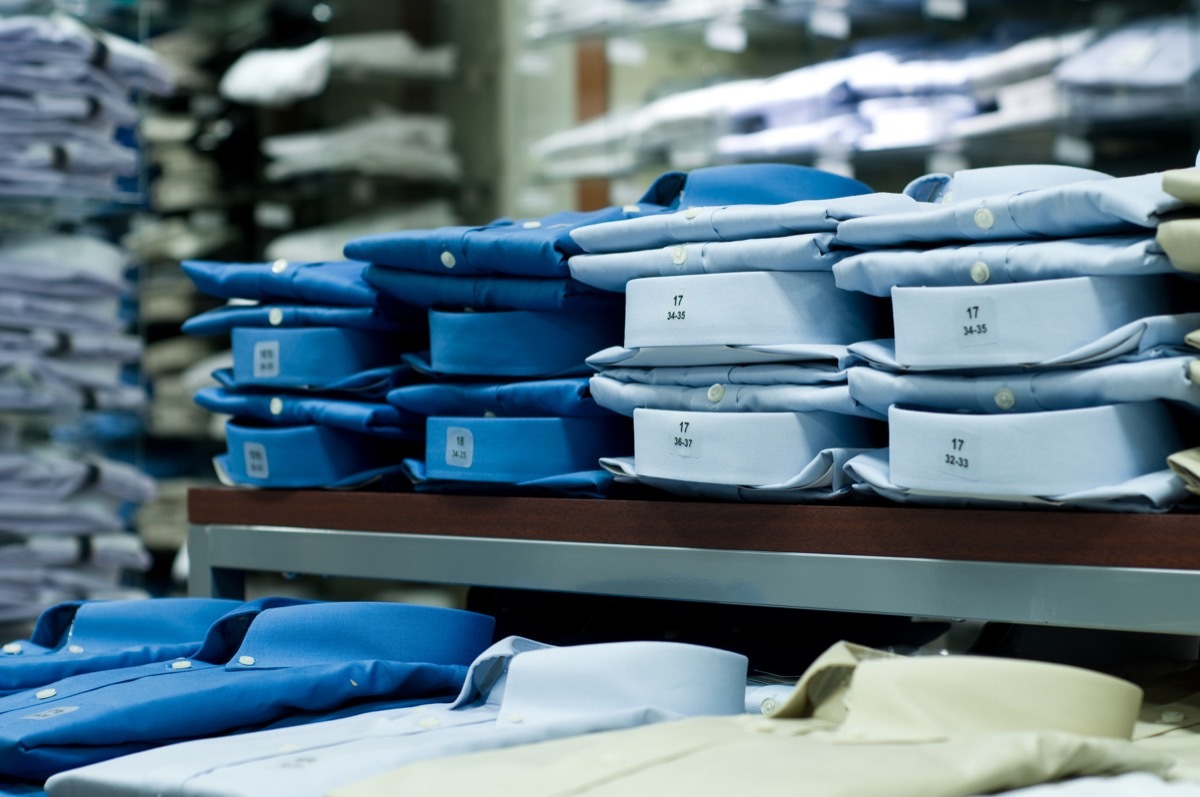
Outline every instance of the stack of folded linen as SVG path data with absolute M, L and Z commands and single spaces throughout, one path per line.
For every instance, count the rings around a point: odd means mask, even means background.
M 575 230 L 571 236 L 587 253 L 571 257 L 568 267 L 576 280 L 626 294 L 625 345 L 600 351 L 587 360 L 599 372 L 590 379 L 596 402 L 634 418 L 634 457 L 606 458 L 604 466 L 620 476 L 685 494 L 776 501 L 820 500 L 850 493 L 840 464 L 882 438 L 879 416 L 851 401 L 846 380 L 848 346 L 886 331 L 886 302 L 837 289 L 830 269 L 849 252 L 835 248 L 833 233 L 840 219 L 915 207 L 916 201 L 904 195 L 867 193 L 866 185 L 850 191 L 849 181 L 813 169 L 793 178 L 794 201 L 777 205 L 749 204 L 697 207 L 654 217 L 602 224 Z
M 216 458 L 217 475 L 229 483 L 267 487 L 356 487 L 398 472 L 408 444 L 419 444 L 424 433 L 419 419 L 385 402 L 387 390 L 414 377 L 414 371 L 402 362 L 402 354 L 424 346 L 424 320 L 413 308 L 388 301 L 362 279 L 367 264 L 353 261 L 303 262 L 276 261 L 269 263 L 184 262 L 183 269 L 204 294 L 237 301 L 188 319 L 183 328 L 189 334 L 230 334 L 234 366 L 213 373 L 221 386 L 199 390 L 195 401 L 207 409 L 232 416 L 226 425 L 227 453 Z
M 660 176 L 637 204 L 584 213 L 566 212 L 530 221 L 502 220 L 477 228 L 457 227 L 376 235 L 349 242 L 344 255 L 373 263 L 364 278 L 384 295 L 429 309 L 429 355 L 405 359 L 440 383 L 398 388 L 388 398 L 399 407 L 428 416 L 425 461 L 408 463 L 411 477 L 423 490 L 516 489 L 585 495 L 605 495 L 614 479 L 597 465 L 602 457 L 627 455 L 633 449 L 628 419 L 595 405 L 586 387 L 587 356 L 620 340 L 623 299 L 571 276 L 567 261 L 584 250 L 573 235 L 594 226 L 670 218 L 669 211 L 739 201 L 777 203 L 803 196 L 840 196 L 868 191 L 862 183 L 800 167 L 763 164 L 717 167 Z
M 116 142 L 116 131 L 133 125 L 139 116 L 130 94 L 137 89 L 163 95 L 171 90 L 171 81 L 158 56 L 146 48 L 116 36 L 95 30 L 66 15 L 21 15 L 0 19 L 0 77 L 5 89 L 0 104 L 0 196 L 112 199 L 118 196 L 117 177 L 136 173 L 136 152 Z
M 843 221 L 835 234 L 841 244 L 862 249 L 833 266 L 838 286 L 892 299 L 895 338 L 855 344 L 850 350 L 870 366 L 849 370 L 850 395 L 859 403 L 889 417 L 889 447 L 851 459 L 846 468 L 863 489 L 901 502 L 1060 506 L 1136 511 L 1167 510 L 1187 496 L 1182 480 L 1168 469 L 1167 457 L 1190 444 L 1200 389 L 1192 379 L 1195 355 L 1185 347 L 1185 336 L 1200 324 L 1194 284 L 1179 276 L 1157 229 L 1185 209 L 1185 202 L 1163 190 L 1163 173 L 1121 178 L 1065 166 L 1012 166 L 921 176 L 904 190 L 919 205 L 905 212 Z

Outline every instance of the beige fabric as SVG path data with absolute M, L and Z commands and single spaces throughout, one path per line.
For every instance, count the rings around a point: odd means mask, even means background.
M 1200 205 L 1200 168 L 1181 169 L 1169 170 L 1163 173 L 1163 191 L 1189 204 Z
M 1167 221 L 1160 223 L 1156 232 L 1157 241 L 1170 260 L 1173 267 L 1179 271 L 1191 273 L 1200 273 L 1200 217 Z
M 1145 698 L 1133 734 L 1134 743 L 1143 749 L 1173 757 L 1175 764 L 1168 774 L 1173 778 L 1200 781 L 1200 683 L 1200 667 L 1157 679 L 1145 687 Z M 1196 450 L 1195 455 L 1200 462 L 1200 450 Z
M 1200 495 L 1200 448 L 1194 448 L 1171 454 L 1167 460 L 1170 469 L 1183 480 L 1188 491 L 1194 494 Z
M 748 791 L 785 790 L 811 797 L 858 797 L 875 794 L 903 797 L 954 797 L 1022 787 L 1066 777 L 1138 771 L 1165 773 L 1172 760 L 1124 740 L 1100 736 L 1128 735 L 1134 725 L 1143 692 L 1131 683 L 1077 668 L 1031 662 L 951 656 L 906 659 L 843 643 L 830 650 L 810 666 L 783 710 L 803 718 L 705 717 L 420 763 L 335 790 L 331 797 L 371 797 L 400 794 L 479 794 L 539 797 L 585 794 L 599 797 L 724 796 Z

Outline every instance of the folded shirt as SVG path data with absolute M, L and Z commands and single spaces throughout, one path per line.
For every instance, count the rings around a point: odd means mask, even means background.
M 697 387 L 629 382 L 613 378 L 604 372 L 590 377 L 591 392 L 597 404 L 620 414 L 632 416 L 637 408 L 702 412 L 829 412 L 880 418 L 884 416 L 853 400 L 847 384 L 816 385 L 790 385 L 724 384 L 719 382 Z
M 573 308 L 612 305 L 612 298 L 577 279 L 497 276 L 455 276 L 431 274 L 372 265 L 366 272 L 365 279 L 382 294 L 398 302 L 420 308 L 495 310 L 564 310 Z
M 437 376 L 540 379 L 582 375 L 590 371 L 584 361 L 591 353 L 620 339 L 621 312 L 619 305 L 568 311 L 514 311 L 452 312 L 433 310 L 429 311 L 430 350 L 428 354 L 405 354 L 403 360 L 419 371 Z
M 234 418 L 225 425 L 227 453 L 216 456 L 213 462 L 218 477 L 224 484 L 276 488 L 337 488 L 358 487 L 400 472 L 402 459 L 411 452 L 393 437 L 351 431 L 340 427 L 312 425 L 272 426 L 250 419 Z
M 48 450 L 0 451 L 0 496 L 7 498 L 56 500 L 84 493 L 100 494 L 121 500 L 142 503 L 153 500 L 156 492 L 154 479 L 129 464 L 95 455 L 85 456 L 70 456 L 65 451 Z
M 380 437 L 414 440 L 423 438 L 423 418 L 417 414 L 406 412 L 391 404 L 284 392 L 268 393 L 241 393 L 221 387 L 202 388 L 194 397 L 195 402 L 207 411 L 279 426 L 299 426 L 312 425 L 342 429 Z
M 518 483 L 596 469 L 600 457 L 626 454 L 633 450 L 629 420 L 612 414 L 606 417 L 454 417 L 436 416 L 428 418 L 426 428 L 426 450 L 424 474 L 426 478 L 479 482 Z
M 928 249 L 884 249 L 851 253 L 831 266 L 838 287 L 883 297 L 890 296 L 894 287 L 944 287 L 1000 284 L 1090 276 L 1144 275 L 1172 273 L 1178 268 L 1155 237 L 1143 235 L 1128 236 L 1097 236 L 1061 240 L 1007 241 L 936 247 Z M 1163 227 L 1181 222 L 1164 222 Z
M 238 305 L 234 304 L 209 310 L 186 320 L 181 327 L 183 333 L 197 335 L 215 335 L 228 334 L 237 328 L 262 327 L 295 328 L 306 327 L 331 327 L 375 331 L 386 333 L 412 332 L 423 328 L 424 322 L 420 315 L 409 310 L 400 313 L 392 312 L 381 307 L 297 305 Z
M 670 642 L 618 642 L 553 648 L 521 637 L 507 637 L 482 652 L 472 663 L 461 692 L 453 702 L 377 711 L 311 725 L 188 742 L 69 771 L 54 777 L 46 787 L 52 796 L 126 794 L 184 795 L 201 791 L 231 796 L 261 794 L 263 789 L 316 797 L 340 785 L 408 763 L 484 749 L 500 749 L 536 741 L 629 727 L 683 717 L 739 714 L 746 667 L 745 656 L 716 649 Z
M 37 780 L 60 771 L 176 741 L 248 729 L 299 714 L 335 711 L 351 703 L 375 699 L 434 698 L 461 689 L 469 663 L 489 644 L 494 622 L 490 617 L 459 610 L 404 604 L 333 602 L 234 610 L 212 626 L 198 652 L 187 658 L 67 677 L 35 692 L 29 690 L 0 699 L 0 772 Z M 30 723 L 31 715 L 45 721 Z
M 160 598 L 151 600 L 106 601 L 74 601 L 59 603 L 42 611 L 28 638 L 11 641 L 0 648 L 0 696 L 38 688 L 73 675 L 158 662 L 192 655 L 198 651 L 211 625 L 229 612 L 244 605 L 239 601 L 197 598 Z M 258 605 L 287 605 L 288 599 L 261 599 Z
M 826 452 L 833 449 L 874 447 L 880 439 L 882 423 L 832 412 L 775 412 L 707 413 L 636 408 L 634 412 L 634 463 L 638 476 L 703 483 L 773 488 L 792 486 L 797 475 L 810 470 L 814 461 L 823 461 Z
M 40 294 L 66 299 L 92 298 L 98 295 L 120 295 L 129 291 L 124 272 L 129 258 L 117 247 L 101 239 L 90 236 L 47 233 L 17 233 L 6 236 L 0 247 L 0 288 Z
M 1179 355 L 1131 362 L 1120 362 L 1083 368 L 1040 371 L 1022 371 L 985 374 L 915 374 L 890 372 L 875 368 L 859 367 L 847 369 L 849 394 L 854 401 L 884 416 L 892 405 L 913 409 L 990 414 L 1019 413 L 1074 409 L 1117 403 L 1168 400 L 1192 407 L 1200 407 L 1200 385 L 1195 380 L 1200 373 L 1195 356 L 1180 348 Z
M 966 198 L 956 191 L 950 204 L 923 203 L 910 212 L 848 220 L 838 225 L 837 239 L 844 244 L 864 248 L 923 242 L 1056 238 L 1131 233 L 1152 229 L 1167 216 L 1185 207 L 1184 202 L 1162 191 L 1162 174 L 1154 173 L 1132 177 L 1091 179 L 1067 184 Z
M 363 401 L 381 401 L 385 399 L 387 392 L 399 386 L 412 383 L 418 376 L 412 367 L 404 364 L 373 368 L 342 376 L 333 375 L 328 380 L 303 387 L 289 386 L 289 391 L 296 392 L 301 391 L 331 397 L 351 398 Z M 221 386 L 241 391 L 271 391 L 276 387 L 272 385 L 246 385 L 238 382 L 233 367 L 222 367 L 212 372 L 211 377 Z
M 378 292 L 362 278 L 368 264 L 354 261 L 310 262 L 295 262 L 279 259 L 269 263 L 246 263 L 186 260 L 181 265 L 184 272 L 202 293 L 223 299 L 246 299 L 278 304 L 304 303 L 320 305 L 374 307 L 378 302 Z
M 892 290 L 892 300 L 896 359 L 907 368 L 978 368 L 1056 363 L 1064 358 L 1077 363 L 1075 352 L 1095 341 L 1105 340 L 1141 320 L 1166 316 L 1177 302 L 1181 285 L 1166 276 L 1102 276 L 968 287 L 898 287 Z M 1161 342 L 1177 346 L 1181 340 L 1167 340 Z
M 314 389 L 332 384 L 368 370 L 399 364 L 403 347 L 395 337 L 357 329 L 332 327 L 284 328 L 235 327 L 231 333 L 234 382 L 240 386 L 292 387 Z
M 588 225 L 571 231 L 571 238 L 585 252 L 596 254 L 604 253 L 642 251 L 676 244 L 773 238 L 809 233 L 834 232 L 841 221 L 866 216 L 913 211 L 919 203 L 907 195 L 888 193 L 861 193 L 841 197 L 804 199 L 778 204 L 724 203 L 719 206 L 693 207 L 681 211 Z
M 494 383 L 470 383 L 440 382 L 402 386 L 389 392 L 386 400 L 405 412 L 423 416 L 545 417 L 579 417 L 608 416 L 610 412 L 596 403 L 590 391 L 588 377 Z
M 828 271 L 852 251 L 833 249 L 834 237 L 830 232 L 805 235 L 735 241 L 676 245 L 665 248 L 632 252 L 576 255 L 569 259 L 568 264 L 572 276 L 579 281 L 603 290 L 623 292 L 630 280 L 645 277 L 676 276 L 692 274 L 758 271 Z
M 503 274 L 538 277 L 569 277 L 568 258 L 585 250 L 572 236 L 572 231 L 603 222 L 627 219 L 685 207 L 743 202 L 771 203 L 868 193 L 869 188 L 857 181 L 801 166 L 778 164 L 743 164 L 701 168 L 688 173 L 671 172 L 658 177 L 637 204 L 588 212 L 563 212 L 540 219 L 514 221 L 502 219 L 482 227 L 454 227 L 422 231 L 405 231 L 351 240 L 344 249 L 345 257 L 416 271 L 462 274 Z
M 446 495 L 480 495 L 604 499 L 611 494 L 616 481 L 610 473 L 598 468 L 512 482 L 492 482 L 428 477 L 425 460 L 413 458 L 405 460 L 403 469 L 415 493 Z

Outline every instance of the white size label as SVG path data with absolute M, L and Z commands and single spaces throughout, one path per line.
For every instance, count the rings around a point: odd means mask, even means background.
M 683 322 L 687 320 L 687 308 L 685 304 L 685 295 L 681 292 L 672 295 L 665 309 L 665 318 L 667 322 Z
M 702 439 L 700 426 L 696 421 L 684 420 L 677 423 L 672 430 L 667 443 L 671 452 L 676 456 L 688 458 L 700 458 L 702 451 Z
M 259 341 L 254 344 L 253 353 L 253 377 L 258 378 L 271 378 L 278 377 L 281 371 L 280 367 L 279 346 L 279 341 Z
M 959 478 L 978 480 L 981 463 L 981 454 L 979 441 L 972 435 L 961 431 L 950 435 L 939 449 L 937 464 L 943 472 L 949 473 Z
M 952 319 L 951 332 L 959 346 L 976 346 L 992 344 L 998 341 L 998 323 L 993 299 L 984 297 L 966 300 L 958 307 L 956 316 Z
M 39 720 L 46 720 L 77 711 L 81 707 L 77 706 L 61 706 L 21 717 L 22 719 Z
M 266 449 L 261 443 L 247 442 L 243 446 L 243 454 L 245 470 L 248 477 L 259 479 L 268 479 L 270 475 L 269 463 Z
M 446 435 L 445 463 L 449 466 L 464 468 L 470 468 L 473 463 L 474 440 L 470 429 L 462 427 L 447 427 Z

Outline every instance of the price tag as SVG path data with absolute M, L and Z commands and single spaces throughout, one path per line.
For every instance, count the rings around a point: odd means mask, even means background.
M 268 479 L 270 474 L 269 464 L 266 449 L 261 443 L 245 442 L 243 448 L 243 452 L 245 472 L 249 477 L 259 479 Z
M 958 308 L 950 332 L 956 339 L 958 346 L 978 346 L 992 344 L 999 340 L 996 314 L 993 300 L 987 296 L 965 300 Z
M 473 461 L 473 451 L 474 447 L 473 436 L 470 429 L 462 427 L 447 427 L 446 434 L 445 463 L 449 466 L 464 468 L 471 468 Z
M 978 480 L 981 463 L 980 442 L 971 434 L 960 431 L 952 434 L 938 450 L 938 465 L 942 471 L 952 474 L 959 478 Z
M 278 341 L 259 341 L 254 344 L 253 355 L 253 374 L 255 378 L 271 378 L 278 377 L 281 372 Z
M 967 17 L 968 7 L 967 0 L 924 0 L 923 5 L 924 14 L 930 18 L 944 19 L 961 21 Z
M 676 456 L 687 458 L 697 458 L 701 457 L 702 439 L 700 427 L 695 421 L 685 420 L 677 423 L 672 430 L 668 440 L 669 450 Z

